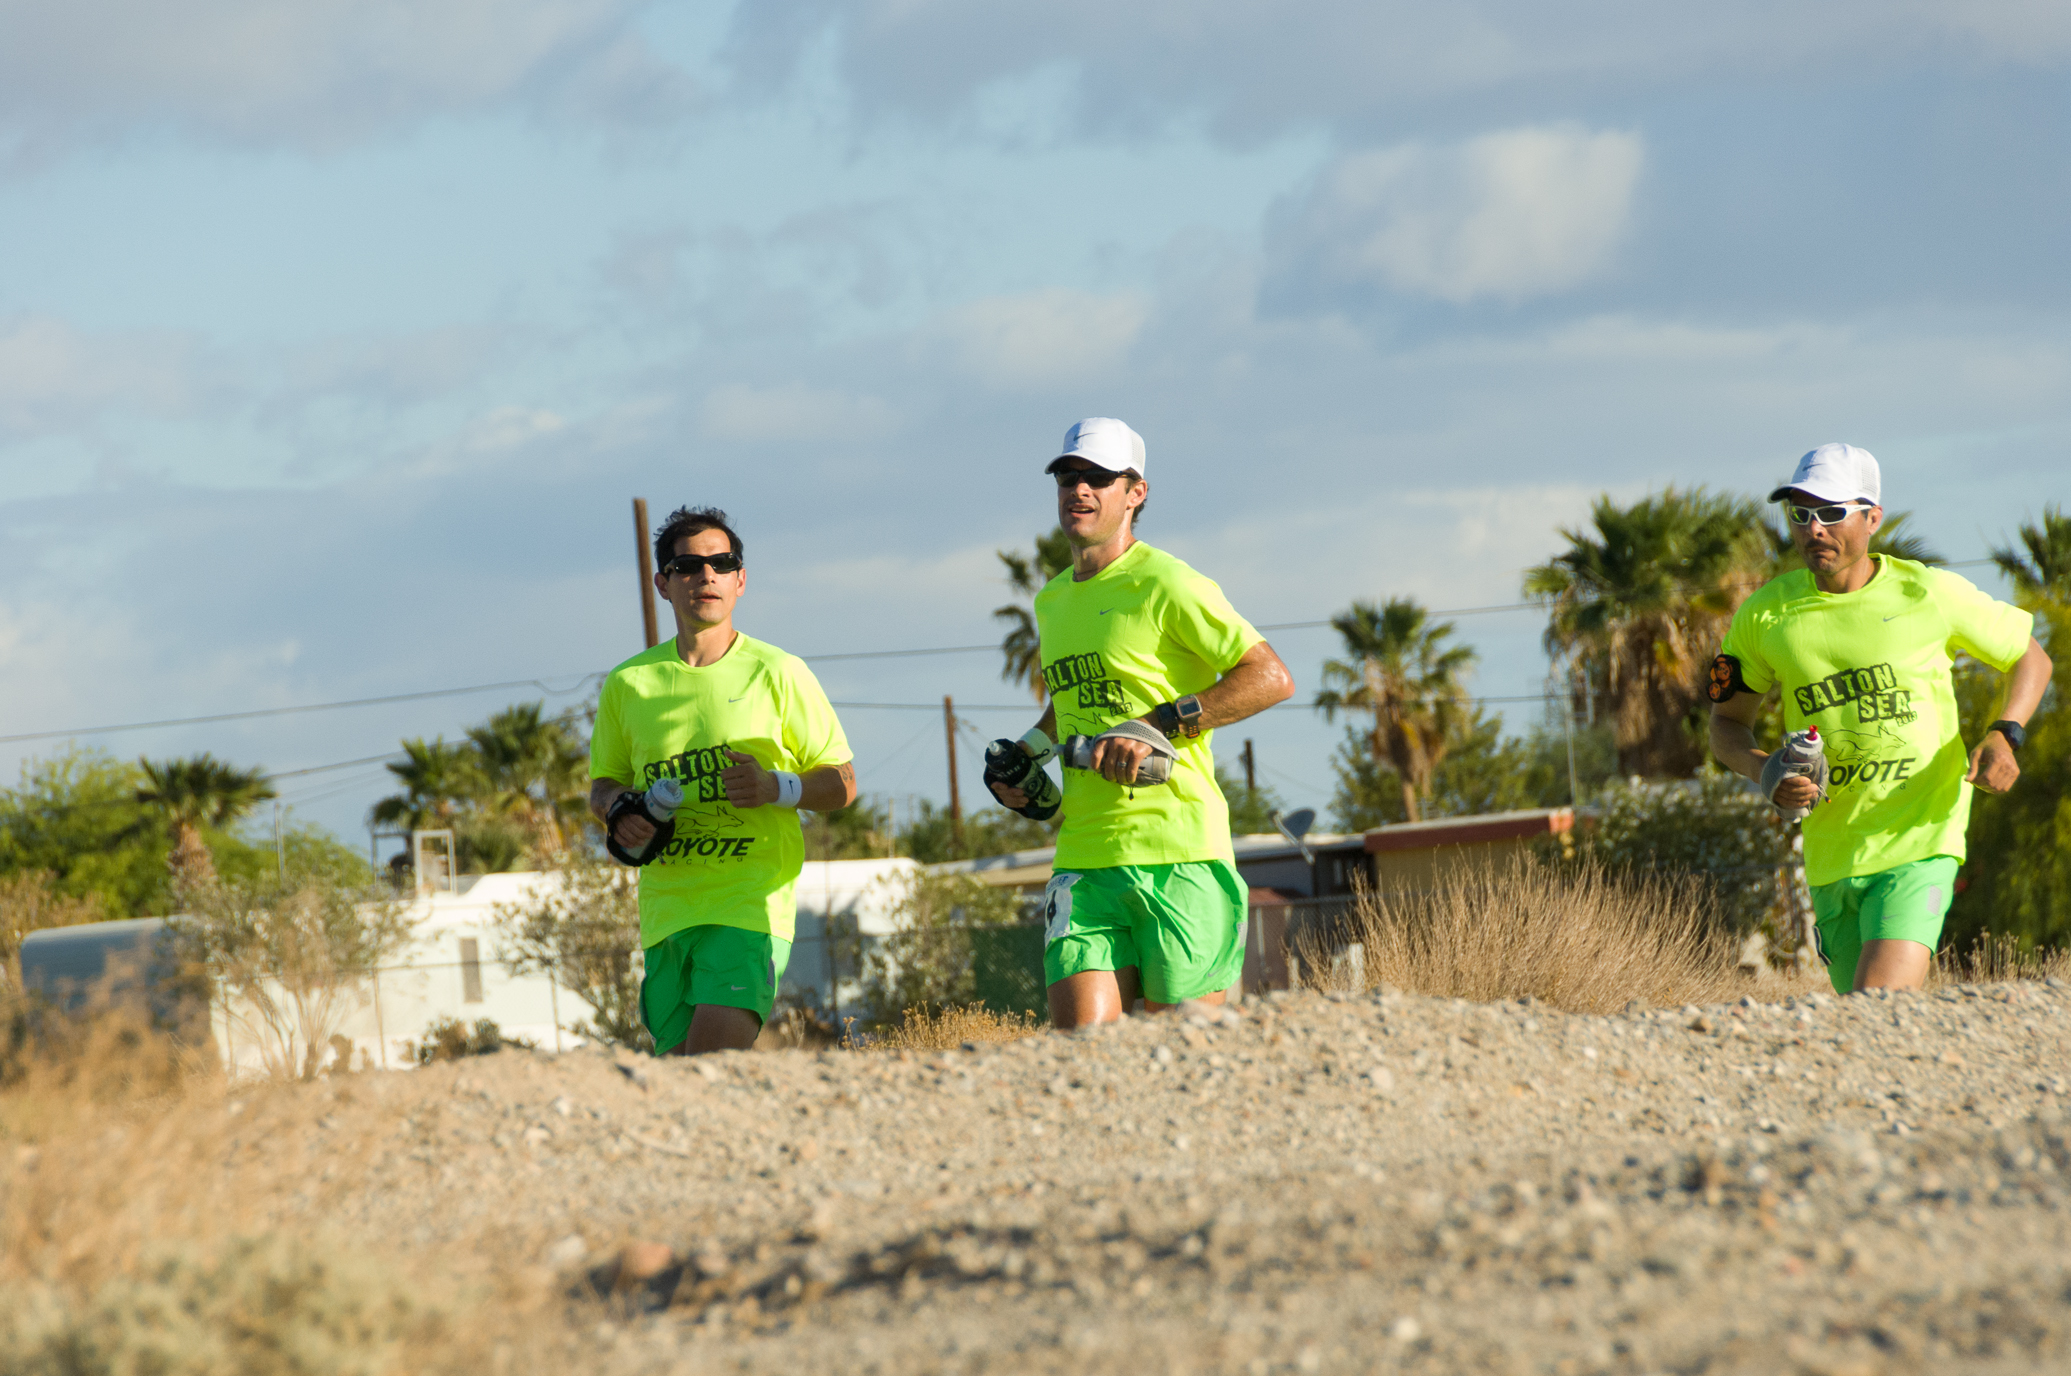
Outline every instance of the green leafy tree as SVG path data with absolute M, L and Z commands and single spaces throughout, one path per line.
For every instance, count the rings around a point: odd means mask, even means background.
M 51 758 L 25 761 L 17 787 L 0 791 L 0 874 L 41 871 L 50 875 L 53 892 L 67 898 L 97 897 L 111 917 L 163 912 L 169 877 L 170 835 L 136 796 L 145 779 L 136 765 L 101 752 L 74 748 Z
M 981 808 L 964 816 L 962 848 L 957 847 L 948 809 L 920 799 L 911 820 L 900 827 L 898 851 L 927 865 L 968 857 L 980 857 L 1055 845 L 1060 814 L 1049 822 L 1034 821 L 998 807 Z
M 1561 528 L 1568 550 L 1526 572 L 1523 592 L 1550 610 L 1545 640 L 1549 653 L 1577 668 L 1586 667 L 1607 696 L 1622 775 L 1683 777 L 1695 772 L 1706 756 L 1700 721 L 1707 667 L 1736 608 L 1767 576 L 1773 560 L 1760 510 L 1747 499 L 1672 488 L 1623 508 L 1606 496 L 1596 501 L 1589 528 Z
M 1241 779 L 1229 774 L 1218 761 L 1215 770 L 1216 781 L 1228 803 L 1231 835 L 1249 835 L 1275 832 L 1274 812 L 1285 810 L 1285 805 L 1276 791 L 1267 786 L 1247 787 Z
M 896 839 L 891 832 L 889 807 L 860 798 L 847 807 L 825 814 L 807 811 L 799 814 L 807 859 L 835 860 L 885 857 L 896 853 Z
M 1478 658 L 1470 646 L 1448 644 L 1454 629 L 1451 623 L 1429 624 L 1427 610 L 1410 599 L 1392 599 L 1380 608 L 1361 602 L 1331 621 L 1344 642 L 1345 658 L 1325 661 L 1315 707 L 1332 721 L 1340 710 L 1370 713 L 1367 747 L 1374 762 L 1391 764 L 1399 783 L 1404 813 L 1411 822 L 1420 819 L 1419 798 L 1429 793 L 1433 776 L 1458 734 L 1472 719 L 1464 679 Z
M 480 756 L 473 744 L 447 744 L 442 737 L 426 743 L 422 738 L 405 739 L 400 743 L 406 759 L 385 766 L 403 786 L 403 791 L 375 802 L 370 817 L 377 824 L 409 830 L 453 828 L 459 811 L 479 800 L 487 784 L 482 776 Z
M 1988 932 L 2013 939 L 2026 948 L 2071 946 L 2071 706 L 2071 575 L 2071 523 L 2057 506 L 2049 506 L 2039 523 L 2020 527 L 2017 540 L 1994 549 L 1994 561 L 2014 584 L 2016 602 L 2036 615 L 2036 635 L 2051 648 L 2054 663 L 2052 684 L 2028 725 L 2027 741 L 2019 757 L 2021 776 L 2006 795 L 1973 794 L 1968 854 L 1947 925 L 1947 944 L 1966 950 Z M 1987 667 L 1966 661 L 1960 665 L 1956 685 L 1965 743 L 1974 745 L 2004 707 L 2004 679 Z
M 1033 597 L 1049 580 L 1073 565 L 1073 555 L 1067 538 L 1059 526 L 1036 539 L 1032 556 L 1009 550 L 995 551 L 1007 571 L 1007 582 L 1019 600 L 997 608 L 991 615 L 1008 626 L 1002 644 L 1004 681 L 1028 687 L 1038 704 L 1045 700 L 1047 691 L 1040 659 L 1040 639 L 1032 608 Z
M 977 929 L 1016 925 L 1026 918 L 1022 897 L 1012 889 L 989 886 L 967 874 L 935 874 L 911 869 L 880 882 L 888 891 L 891 933 L 860 944 L 861 1000 L 870 1024 L 895 1025 L 909 1009 L 922 1009 L 933 1015 L 977 1002 L 972 932 Z
M 168 861 L 176 886 L 205 883 L 215 877 L 215 865 L 203 832 L 223 829 L 247 815 L 258 803 L 277 796 L 262 769 L 240 769 L 205 753 L 191 757 L 163 761 L 139 760 L 144 783 L 136 792 L 137 801 L 161 815 L 173 842 Z
M 1433 775 L 1431 793 L 1422 814 L 1427 818 L 1479 815 L 1519 809 L 1570 805 L 1567 739 L 1560 729 L 1536 728 L 1523 737 L 1502 736 L 1502 720 L 1477 710 Z M 1342 831 L 1361 831 L 1409 820 L 1402 806 L 1400 781 L 1389 762 L 1373 760 L 1361 730 L 1352 728 L 1333 754 L 1332 765 L 1337 781 L 1332 800 L 1334 823 Z M 1614 750 L 1607 727 L 1575 729 L 1576 774 L 1586 795 L 1615 774 Z
M 1710 892 L 1722 920 L 1738 935 L 1775 923 L 1782 915 L 1784 873 L 1791 859 L 1789 832 L 1772 806 L 1736 776 L 1714 770 L 1687 781 L 1641 781 L 1617 784 L 1603 791 L 1595 827 L 1581 835 L 1577 856 L 1599 860 L 1611 869 L 1646 870 L 1693 877 Z

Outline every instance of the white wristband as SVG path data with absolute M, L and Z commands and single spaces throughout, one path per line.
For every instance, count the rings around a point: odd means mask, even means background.
M 1020 738 L 1021 742 L 1033 758 L 1038 766 L 1046 764 L 1055 756 L 1055 745 L 1047 735 L 1038 728 L 1033 728 Z
M 773 771 L 778 787 L 778 795 L 775 801 L 776 806 L 795 809 L 800 806 L 803 788 L 802 779 L 798 774 L 784 771 Z

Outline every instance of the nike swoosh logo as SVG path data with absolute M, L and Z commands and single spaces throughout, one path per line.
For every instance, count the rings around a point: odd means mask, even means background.
M 729 703 L 738 703 L 744 699 L 745 695 L 741 697 L 737 697 L 729 699 Z
M 1897 618 L 1905 614 L 1895 614 L 1897 615 L 1884 617 L 1882 621 L 1886 623 Z
M 741 992 L 745 991 L 746 986 L 730 986 L 730 991 L 737 992 Z
M 1111 608 L 1102 610 L 1097 614 L 1103 616 L 1109 614 L 1113 609 Z

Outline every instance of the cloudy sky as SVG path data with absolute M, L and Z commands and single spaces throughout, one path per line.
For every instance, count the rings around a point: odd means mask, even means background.
M 1147 436 L 1154 499 L 1143 534 L 1209 572 L 1257 623 L 1320 620 L 1357 599 L 1413 594 L 1439 610 L 1503 605 L 1598 492 L 1632 498 L 1671 483 L 1765 490 L 1812 444 L 1845 438 L 1881 457 L 1889 495 L 1952 560 L 1974 560 L 2070 487 L 2071 8 L 2038 0 L 1720 5 L 1065 0 L 1013 8 L 918 0 L 768 0 L 734 9 L 603 0 L 0 2 L 0 737 L 538 679 L 541 687 L 76 739 L 127 755 L 202 750 L 286 772 L 379 755 L 404 735 L 451 735 L 509 701 L 579 702 L 585 678 L 640 648 L 629 501 L 719 503 L 742 523 L 752 564 L 743 628 L 807 656 L 990 643 L 1004 592 L 994 554 L 1051 522 L 1043 465 L 1073 418 L 1120 414 Z M 1030 717 L 988 653 L 816 662 L 837 701 L 926 704 L 955 693 L 978 735 L 1017 734 Z M 939 714 L 845 709 L 866 792 L 945 797 Z M 1333 729 L 1289 707 L 1217 741 L 1231 759 L 1246 734 L 1290 802 L 1326 803 Z M 1533 613 L 1464 616 L 1490 697 L 1536 694 L 1546 671 Z M 284 778 L 298 813 L 354 836 L 385 778 L 377 764 Z M 1273 634 L 1308 691 L 1330 633 Z M 0 773 L 63 743 L 0 742 Z

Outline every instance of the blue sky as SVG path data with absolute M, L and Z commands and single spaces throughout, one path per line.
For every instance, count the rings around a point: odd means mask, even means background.
M 1004 590 L 993 554 L 1050 523 L 1041 465 L 1077 416 L 1121 414 L 1147 436 L 1154 498 L 1143 533 L 1215 576 L 1258 623 L 1322 619 L 1357 599 L 1411 594 L 1440 609 L 1504 604 L 1600 491 L 1632 498 L 1670 483 L 1765 490 L 1812 444 L 1844 438 L 1879 454 L 1889 496 L 1952 560 L 1976 559 L 2071 486 L 2069 11 L 2030 3 L 1714 7 L 1180 3 L 971 7 L 938 0 L 775 0 L 734 10 L 599 0 L 489 0 L 457 5 L 193 0 L 174 14 L 130 0 L 0 8 L 0 736 L 534 678 L 563 691 L 639 648 L 628 500 L 717 502 L 738 516 L 751 549 L 743 628 L 803 654 L 990 643 Z M 200 751 L 287 771 L 379 754 L 403 735 L 450 735 L 524 693 L 501 693 L 79 740 L 127 754 Z M 990 655 L 819 664 L 837 701 L 925 704 L 953 692 L 984 736 L 1026 724 Z M 919 711 L 845 710 L 865 791 L 944 797 L 939 723 Z M 1232 759 L 1246 735 L 1291 803 L 1326 803 L 1334 727 L 1284 708 L 1217 741 Z M 1539 617 L 1463 617 L 1489 696 L 1539 691 Z M 298 813 L 353 836 L 384 781 L 378 764 L 289 780 Z M 1308 690 L 1330 635 L 1291 630 L 1273 638 Z M 0 744 L 0 770 L 60 745 Z

